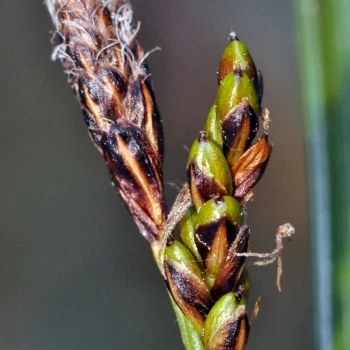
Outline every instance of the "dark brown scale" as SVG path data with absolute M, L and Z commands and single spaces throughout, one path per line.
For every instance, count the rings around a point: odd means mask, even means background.
M 224 266 L 229 249 L 236 237 L 239 230 L 239 226 L 233 224 L 224 217 L 217 221 L 199 226 L 195 231 L 195 240 L 198 251 L 200 254 L 205 268 L 211 273 L 213 273 L 213 259 L 215 262 L 215 266 Z M 217 245 L 218 241 L 221 242 L 219 246 Z M 222 246 L 223 242 L 225 242 L 225 246 Z
M 206 258 L 216 234 L 219 227 L 222 223 L 225 218 L 224 218 L 220 220 L 206 225 L 198 227 L 196 231 L 195 240 L 198 251 L 199 252 L 204 262 Z
M 129 88 L 128 93 L 125 100 L 125 112 L 126 112 L 125 116 L 129 121 L 134 123 L 140 127 L 142 126 L 144 117 L 145 109 L 140 80 L 138 79 L 129 84 Z
M 199 292 L 198 294 L 198 289 L 196 283 L 191 283 L 187 275 L 185 275 L 175 268 L 175 266 L 169 261 L 167 264 L 169 273 L 174 282 L 177 286 L 178 290 L 181 294 L 181 298 L 185 303 L 190 305 L 194 307 L 205 319 L 209 311 L 211 304 L 211 300 L 208 292 L 201 296 Z
M 87 98 L 84 93 L 88 93 L 90 98 L 95 102 L 99 109 L 103 111 L 107 109 L 106 106 L 107 98 L 104 86 L 100 83 L 96 77 L 85 74 L 78 78 L 79 93 L 80 95 L 82 105 L 87 105 Z
M 233 170 L 235 165 L 243 153 L 248 149 L 258 130 L 259 125 L 258 118 L 248 100 L 244 98 L 240 104 L 228 113 L 225 117 L 222 125 L 222 129 L 224 145 L 224 152 L 231 170 Z
M 163 162 L 164 158 L 164 150 L 163 129 L 163 125 L 161 117 L 156 100 L 154 92 L 153 82 L 150 73 L 149 67 L 147 61 L 143 61 L 142 67 L 144 68 L 147 79 L 143 80 L 146 85 L 150 94 L 151 98 L 153 102 L 153 111 L 152 118 L 155 129 L 156 127 L 157 133 L 157 137 L 158 135 L 156 142 L 158 145 L 158 152 L 160 156 L 161 162 Z
M 170 260 L 165 260 L 165 270 L 167 277 L 165 282 L 173 298 L 183 313 L 190 319 L 195 319 L 198 324 L 204 325 L 205 320 L 212 305 L 211 297 L 209 291 L 204 283 L 195 275 L 191 271 L 186 269 L 183 265 Z
M 262 73 L 260 69 L 257 69 L 257 76 L 256 81 L 257 79 L 257 84 L 255 84 L 258 94 L 258 103 L 261 108 L 261 106 L 264 90 L 264 82 Z
M 115 127 L 112 127 L 109 133 L 103 136 L 101 145 L 104 152 L 106 158 L 110 161 L 112 165 L 111 172 L 111 176 L 115 181 L 117 177 L 121 177 L 128 180 L 128 186 L 130 190 L 134 191 L 138 188 L 137 183 L 133 177 L 131 171 L 127 167 L 124 160 L 123 155 L 119 152 L 118 145 L 117 141 L 115 137 L 118 133 Z M 120 184 L 116 183 L 117 187 Z
M 88 127 L 89 133 L 90 133 L 93 140 L 97 147 L 100 148 L 103 135 L 103 132 L 97 128 L 97 126 L 93 117 L 86 109 L 82 109 L 83 116 L 86 123 Z
M 89 35 L 91 39 L 93 45 L 97 48 L 97 47 L 101 47 L 103 45 L 103 41 L 104 39 L 103 35 L 95 30 L 96 29 L 90 28 L 86 28 L 86 31 Z
M 227 195 L 227 190 L 218 184 L 215 178 L 211 177 L 208 177 L 206 173 L 199 168 L 193 160 L 188 166 L 187 171 L 187 176 L 191 187 L 194 183 L 197 188 L 197 190 L 200 195 L 202 199 L 203 203 L 210 199 L 218 197 L 218 196 Z
M 243 104 L 241 108 L 237 110 L 226 116 L 223 122 L 223 128 L 224 150 L 226 153 L 228 149 L 232 147 L 241 129 L 244 119 L 247 119 L 249 124 L 249 133 L 247 134 L 246 141 L 244 145 L 244 151 L 248 148 L 255 136 L 258 130 L 259 124 L 258 119 L 252 107 L 248 104 Z
M 126 95 L 128 90 L 128 85 L 126 81 L 122 75 L 118 70 L 111 66 L 103 66 L 105 67 L 98 68 L 96 72 L 97 75 L 99 79 L 102 83 L 106 83 L 106 77 L 109 79 L 116 89 L 115 93 L 120 94 L 124 99 Z
M 227 335 L 223 342 L 223 346 L 222 350 L 242 350 L 244 349 L 248 339 L 249 329 L 249 322 L 246 312 L 244 315 L 240 315 L 237 319 L 231 322 L 226 325 L 226 331 Z
M 79 42 L 74 45 L 74 47 L 70 47 L 70 53 L 73 60 L 77 69 L 82 68 L 88 71 L 93 69 L 94 68 L 97 61 L 96 62 L 96 57 L 97 51 Z
M 229 292 L 234 290 L 241 275 L 246 257 L 236 256 L 234 255 L 228 259 L 222 267 L 219 273 L 211 290 L 213 300 L 218 300 L 222 296 Z M 243 232 L 243 234 L 239 241 L 232 244 L 237 244 L 235 248 L 235 253 L 244 253 L 247 251 L 249 242 L 249 236 L 250 232 L 247 226 Z
M 94 13 L 94 22 L 97 28 L 101 31 L 105 31 L 106 29 L 107 28 L 111 26 L 112 24 L 111 14 L 107 7 L 105 6 L 101 7 L 101 5 Z
M 95 75 L 90 75 L 86 74 L 78 77 L 79 94 L 82 104 L 88 109 L 90 113 L 94 115 L 96 119 L 96 124 L 100 126 L 104 122 L 101 118 L 115 121 L 122 117 L 122 107 L 120 101 L 115 99 L 119 96 L 113 95 L 113 91 L 111 91 L 106 85 L 102 84 L 99 80 Z M 86 93 L 89 96 L 85 96 Z
M 108 101 L 109 105 L 109 112 L 108 116 L 110 120 L 115 121 L 124 116 L 125 111 L 124 108 L 124 104 L 127 93 L 128 87 L 126 82 L 124 78 L 116 68 L 106 66 L 100 68 L 95 72 L 98 78 L 102 84 L 106 92 L 109 97 Z
M 160 229 L 165 216 L 165 205 L 163 199 L 163 186 L 157 166 L 156 156 L 153 151 L 149 143 L 141 129 L 125 121 L 121 121 L 118 125 L 111 125 L 108 135 L 104 139 L 102 143 L 103 152 L 109 166 L 111 173 L 113 179 L 121 193 L 125 196 L 133 199 L 152 222 Z M 157 235 L 158 231 L 148 233 L 151 235 Z M 146 222 L 147 220 L 140 217 L 138 219 Z
M 196 234 L 195 238 L 198 250 L 204 261 L 209 251 L 218 229 L 224 223 L 227 233 L 228 245 L 231 246 L 235 239 L 239 230 L 239 226 L 232 223 L 225 217 L 215 222 L 212 222 L 206 225 L 199 226 L 196 230 Z

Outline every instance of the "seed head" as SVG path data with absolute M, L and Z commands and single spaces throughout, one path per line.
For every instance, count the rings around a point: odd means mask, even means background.
M 80 103 L 84 118 L 93 141 L 106 160 L 113 181 L 143 235 L 150 241 L 159 239 L 158 233 L 165 221 L 165 208 L 163 196 L 162 170 L 163 142 L 161 121 L 155 101 L 148 69 L 145 59 L 147 58 L 137 39 L 138 26 L 133 26 L 132 9 L 126 0 L 46 0 L 46 4 L 52 17 L 56 30 L 55 35 L 59 42 L 51 58 L 61 60 L 70 83 Z

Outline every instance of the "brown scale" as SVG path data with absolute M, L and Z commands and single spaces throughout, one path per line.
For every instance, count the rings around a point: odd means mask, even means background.
M 252 146 L 244 153 L 236 163 L 233 168 L 235 190 L 234 197 L 238 199 L 243 199 L 251 189 L 255 186 L 262 176 L 265 170 L 270 156 L 272 151 L 272 146 L 268 142 L 268 136 L 265 134 Z
M 143 220 L 149 226 L 148 220 L 155 224 L 153 232 L 146 232 L 145 228 L 141 226 L 141 232 L 151 240 L 158 239 L 158 233 L 165 219 L 165 204 L 162 196 L 163 190 L 162 178 L 159 175 L 157 158 L 144 134 L 142 130 L 130 123 L 121 123 L 120 121 L 118 125 L 112 125 L 108 134 L 103 140 L 102 145 L 105 157 L 111 172 L 111 176 L 120 192 L 127 194 L 127 204 L 133 202 L 133 207 L 137 204 L 140 209 L 138 216 L 142 213 L 139 219 L 142 225 Z M 129 211 L 134 214 L 132 210 Z
M 166 283 L 175 301 L 183 313 L 191 320 L 203 327 L 205 322 L 205 319 L 212 305 L 212 301 L 210 293 L 206 285 L 203 280 L 199 278 L 193 273 L 181 264 L 171 260 L 166 259 L 164 265 L 166 274 L 168 277 Z

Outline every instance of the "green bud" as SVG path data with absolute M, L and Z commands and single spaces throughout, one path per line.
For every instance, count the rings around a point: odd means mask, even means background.
M 260 105 L 263 93 L 263 83 L 261 71 L 256 68 L 255 64 L 251 55 L 247 47 L 243 42 L 239 40 L 234 32 L 230 34 L 230 41 L 226 47 L 223 54 L 219 64 L 218 71 L 218 82 L 220 83 L 226 75 L 234 70 L 236 65 L 240 65 L 242 69 L 248 76 L 253 83 L 258 95 L 259 99 L 259 105 Z
M 244 350 L 249 334 L 249 323 L 245 306 L 245 300 L 243 299 L 239 302 L 232 291 L 219 299 L 212 308 L 206 320 L 204 330 L 204 344 L 206 350 L 215 350 L 219 349 L 228 350 Z
M 201 256 L 205 270 L 206 280 L 209 286 L 212 287 L 218 274 L 225 263 L 229 249 L 235 239 L 242 221 L 242 213 L 240 204 L 232 197 L 228 196 L 225 196 L 207 201 L 198 211 L 196 219 L 196 233 L 195 238 L 198 250 Z
M 230 41 L 227 45 L 224 51 L 219 64 L 218 75 L 219 83 L 228 73 L 233 71 L 236 65 L 240 65 L 245 73 L 246 72 L 251 80 L 256 80 L 257 70 L 255 64 L 247 47 L 243 42 L 239 40 L 235 33 L 230 33 Z
M 216 97 L 216 111 L 218 119 L 222 122 L 228 113 L 241 102 L 243 98 L 246 98 L 256 114 L 260 113 L 259 112 L 258 99 L 256 90 L 252 82 L 247 74 L 242 70 L 240 65 L 236 65 L 234 71 L 229 73 L 224 77 L 219 86 Z
M 207 135 L 208 139 L 209 139 L 215 143 L 220 149 L 222 149 L 223 141 L 221 124 L 218 120 L 216 112 L 216 105 L 214 104 L 211 108 L 208 114 L 206 121 L 205 128 Z
M 179 223 L 179 233 L 183 243 L 189 249 L 196 259 L 197 259 L 198 263 L 201 263 L 201 258 L 196 245 L 195 240 L 195 217 L 197 213 L 195 208 L 196 207 L 192 206 L 187 211 Z
M 188 319 L 199 334 L 202 334 L 205 320 L 210 308 L 212 302 L 210 293 L 207 286 L 203 280 L 201 268 L 197 263 L 192 255 L 187 248 L 177 241 L 172 241 L 165 249 L 164 267 L 166 278 L 166 282 L 168 289 L 177 305 L 183 313 Z
M 222 152 L 215 144 L 206 137 L 206 133 L 202 132 L 200 137 L 193 144 L 189 154 L 187 171 L 189 186 L 191 193 L 193 203 L 197 209 L 203 205 L 203 203 L 212 198 L 222 195 L 230 195 L 232 192 L 232 178 L 228 164 Z

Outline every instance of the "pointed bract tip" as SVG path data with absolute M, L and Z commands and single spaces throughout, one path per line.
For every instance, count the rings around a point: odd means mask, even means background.
M 229 40 L 232 41 L 239 41 L 239 39 L 234 31 L 232 31 L 229 35 Z
M 200 131 L 199 135 L 200 133 L 200 135 L 198 139 L 199 142 L 206 142 L 207 140 L 207 135 L 206 131 Z

